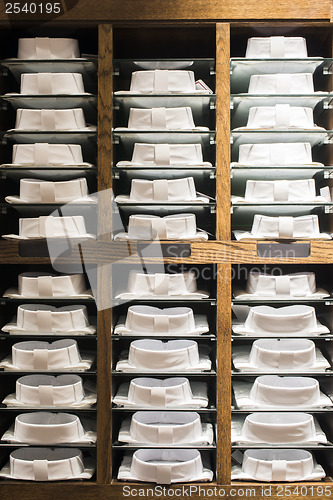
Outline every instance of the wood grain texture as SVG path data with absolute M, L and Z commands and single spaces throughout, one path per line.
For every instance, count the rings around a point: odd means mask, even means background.
M 80 0 L 77 3 L 62 1 L 63 15 L 55 16 L 58 21 L 99 21 L 103 22 L 114 21 L 147 20 L 214 20 L 218 21 L 232 19 L 249 19 L 253 20 L 262 19 L 298 19 L 302 20 L 311 19 L 331 20 L 331 0 L 322 0 L 318 2 L 311 0 L 295 0 L 291 2 L 284 0 L 261 0 L 260 4 L 253 1 L 240 0 L 236 2 L 232 0 L 187 0 L 161 0 L 157 2 L 153 0 L 105 0 L 98 2 L 92 2 L 88 0 Z M 52 19 L 52 17 L 38 14 L 32 16 L 24 14 L 11 16 L 11 19 L 26 21 Z M 5 12 L 5 3 L 1 3 L 0 12 L 0 20 L 7 20 L 8 16 Z
M 312 241 L 310 243 L 311 252 L 309 257 L 301 258 L 281 258 L 257 257 L 257 243 L 253 241 L 211 241 L 203 243 L 191 242 L 191 255 L 187 258 L 165 258 L 165 263 L 232 263 L 271 263 L 275 262 L 288 263 L 328 264 L 333 263 L 333 241 Z M 124 263 L 139 263 L 143 261 L 137 254 L 137 246 L 135 242 L 129 244 L 125 242 L 88 241 L 78 247 L 74 247 L 71 256 L 57 259 L 58 264 L 72 264 L 81 262 L 84 254 L 84 264 L 98 264 L 102 265 L 114 263 L 120 260 Z M 17 243 L 0 241 L 0 264 L 50 264 L 50 258 L 24 258 L 19 256 Z M 147 263 L 157 262 L 161 259 L 144 257 Z M 299 244 L 305 241 L 298 241 Z M 176 244 L 178 242 L 169 242 Z
M 218 23 L 216 26 L 216 202 L 217 206 L 216 219 L 216 240 L 229 240 L 231 235 L 230 222 L 231 217 L 230 214 L 230 24 L 226 23 Z
M 98 240 L 111 240 L 112 218 L 112 204 L 111 200 L 112 178 L 112 155 L 113 151 L 112 142 L 112 129 L 113 69 L 113 33 L 111 24 L 101 24 L 99 27 L 99 44 L 98 75 L 98 189 L 99 193 L 98 200 Z M 104 190 L 111 190 L 106 192 Z
M 226 279 L 233 263 L 286 263 L 333 264 L 333 241 L 311 241 L 311 256 L 303 259 L 287 258 L 277 259 L 257 257 L 257 242 L 240 242 L 230 241 L 229 184 L 229 97 L 228 22 L 217 23 L 216 32 L 217 66 L 218 158 L 217 166 L 218 236 L 221 241 L 211 241 L 204 243 L 191 243 L 191 257 L 164 259 L 168 263 L 218 263 L 217 302 L 217 423 L 218 427 L 217 446 L 217 493 L 221 488 L 220 496 L 227 498 L 242 498 L 243 494 L 237 495 L 237 489 L 251 488 L 250 498 L 267 499 L 262 493 L 262 488 L 271 487 L 271 498 L 277 498 L 279 484 L 238 483 L 230 484 L 230 462 L 231 374 L 230 365 L 231 343 L 231 283 Z M 111 336 L 112 312 L 109 306 L 112 274 L 110 265 L 120 259 L 129 263 L 143 262 L 136 254 L 136 244 L 119 243 L 110 241 L 110 232 L 112 212 L 110 198 L 101 202 L 99 210 L 99 231 L 101 235 L 98 242 L 88 242 L 74 249 L 71 256 L 59 258 L 60 263 L 80 262 L 84 253 L 84 264 L 98 264 L 98 295 L 100 311 L 98 311 L 97 372 L 98 393 L 97 418 L 98 443 L 97 448 L 97 483 L 81 482 L 48 483 L 0 482 L 0 498 L 15 500 L 20 496 L 25 500 L 58 500 L 59 495 L 73 500 L 120 499 L 125 484 L 111 480 L 111 388 Z M 156 24 L 185 19 L 184 23 L 199 20 L 212 24 L 212 20 L 266 18 L 299 19 L 299 26 L 306 25 L 332 27 L 326 23 L 305 23 L 304 19 L 330 19 L 330 2 L 319 2 L 299 0 L 295 2 L 264 0 L 258 9 L 258 3 L 226 1 L 204 0 L 172 1 L 151 1 L 109 0 L 99 4 L 80 0 L 77 6 L 63 16 L 64 20 L 80 25 L 80 19 L 94 23 L 97 19 L 135 22 L 136 26 L 147 18 Z M 99 29 L 99 127 L 98 188 L 100 192 L 112 187 L 111 167 L 112 157 L 112 25 L 100 24 Z M 17 243 L 0 241 L 0 264 L 51 264 L 48 257 L 20 257 Z M 316 494 L 317 488 L 327 485 L 333 487 L 331 483 L 306 483 L 309 494 L 301 497 L 307 500 L 321 500 L 324 495 Z M 154 498 L 150 492 L 154 485 L 134 483 L 133 487 L 148 491 L 146 498 Z M 275 24 L 264 22 L 257 25 L 273 26 L 290 24 L 280 21 Z M 200 484 L 201 488 L 211 491 L 215 484 Z M 195 493 L 190 498 L 197 500 L 202 497 Z M 0 20 L 4 19 L 2 5 L 0 11 Z M 253 22 L 241 25 L 253 27 Z M 147 262 L 157 262 L 151 257 Z M 300 498 L 296 494 L 288 498 Z
M 0 483 L 0 492 L 3 498 L 7 500 L 16 500 L 21 497 L 24 500 L 57 500 L 60 498 L 75 500 L 108 500 L 113 499 L 118 500 L 126 498 L 123 494 L 123 489 L 125 485 L 139 491 L 146 492 L 145 495 L 130 496 L 127 498 L 148 498 L 152 499 L 163 498 L 175 498 L 172 494 L 168 497 L 168 491 L 169 487 L 165 486 L 165 496 L 152 496 L 152 490 L 155 484 L 133 483 L 127 483 L 114 482 L 110 485 L 98 485 L 86 482 L 58 483 L 42 483 L 36 484 L 20 482 Z M 203 484 L 192 483 L 183 486 L 189 490 L 190 486 L 197 489 L 192 489 L 192 496 L 176 498 L 189 498 L 192 500 L 202 500 L 202 498 L 211 498 L 215 500 L 219 498 L 233 499 L 248 498 L 255 500 L 263 500 L 279 498 L 283 499 L 290 498 L 296 499 L 301 498 L 305 500 L 323 500 L 323 498 L 329 498 L 329 495 L 321 494 L 317 493 L 319 488 L 332 487 L 332 483 L 288 483 L 292 490 L 298 485 L 300 490 L 302 485 L 307 487 L 308 494 L 300 496 L 294 495 L 281 495 L 287 483 L 276 483 L 272 484 L 264 483 L 251 483 L 239 482 L 227 485 L 223 484 L 219 486 L 215 483 Z M 182 484 L 173 484 L 170 488 L 174 490 L 176 488 L 181 488 Z M 206 496 L 197 494 L 200 486 L 201 492 L 206 491 Z M 245 497 L 244 489 L 248 489 L 248 495 Z M 270 488 L 270 494 L 263 494 L 263 491 L 268 491 Z
M 111 399 L 112 389 L 111 372 L 112 346 L 111 337 L 112 311 L 110 307 L 110 297 L 112 270 L 112 266 L 110 265 L 105 268 L 105 266 L 99 266 L 97 271 L 98 287 L 98 304 L 100 309 L 97 313 L 97 389 L 98 393 L 97 406 L 97 482 L 102 485 L 111 481 L 112 456 L 111 451 L 111 428 L 112 424 Z
M 95 253 L 95 262 L 99 264 L 97 270 L 97 302 L 98 306 L 97 319 L 97 387 L 98 391 L 97 410 L 97 483 L 110 483 L 112 466 L 111 459 L 111 366 L 111 332 L 112 318 L 111 301 L 112 265 L 109 263 L 105 266 Z M 110 243 L 112 224 L 112 201 L 111 197 L 112 179 L 112 118 L 113 38 L 112 25 L 102 24 L 99 28 L 98 106 L 98 225 L 98 239 Z
M 225 265 L 219 264 L 217 267 L 217 367 L 217 484 L 229 484 L 231 471 L 231 265 Z

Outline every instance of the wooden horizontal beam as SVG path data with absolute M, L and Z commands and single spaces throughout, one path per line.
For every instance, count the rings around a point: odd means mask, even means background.
M 202 500 L 202 498 L 223 498 L 228 499 L 243 498 L 257 500 L 267 500 L 267 498 L 281 498 L 311 500 L 321 500 L 329 497 L 332 490 L 333 482 L 309 483 L 276 483 L 272 484 L 264 483 L 250 483 L 240 482 L 227 485 L 218 485 L 214 483 L 188 484 L 174 484 L 165 487 L 165 494 L 158 496 L 152 494 L 157 485 L 144 483 L 123 483 L 115 482 L 110 485 L 97 485 L 89 482 L 55 483 L 41 483 L 8 482 L 0 484 L 0 490 L 1 498 L 8 500 L 16 500 L 20 497 L 25 500 L 57 500 L 61 498 L 71 498 L 71 500 L 108 500 L 112 499 L 119 500 L 125 498 L 124 492 L 132 491 L 132 495 L 127 495 L 128 498 L 186 498 L 186 493 L 182 496 L 172 496 L 172 491 L 184 488 L 184 491 L 193 492 L 187 497 L 193 500 Z M 288 492 L 287 496 L 283 493 Z
M 242 263 L 271 263 L 275 262 L 290 263 L 333 264 L 333 241 L 313 241 L 308 241 L 310 248 L 310 255 L 306 257 L 294 257 L 292 244 L 284 257 L 277 247 L 276 257 L 271 257 L 269 252 L 258 257 L 257 250 L 258 241 L 219 241 L 197 242 L 188 242 L 190 247 L 190 254 L 187 258 L 184 254 L 179 257 L 165 257 L 164 262 L 169 263 Z M 143 259 L 147 263 L 159 262 L 161 259 L 159 251 L 159 243 L 148 243 L 150 248 L 149 257 L 137 254 L 137 242 L 88 241 L 72 248 L 72 253 L 68 256 L 61 256 L 55 261 L 59 264 L 77 264 L 81 262 L 88 264 L 94 264 L 129 263 L 141 263 Z M 18 242 L 0 241 L 0 264 L 51 264 L 50 257 L 22 257 L 19 253 L 19 247 Z M 167 242 L 172 252 L 177 249 L 179 241 Z M 295 243 L 303 244 L 307 242 L 303 240 Z M 279 245 L 274 240 L 271 245 Z M 143 249 L 145 244 L 140 243 Z
M 230 20 L 282 20 L 286 19 L 293 20 L 331 20 L 331 0 L 325 0 L 318 1 L 312 0 L 294 0 L 290 2 L 286 0 L 263 0 L 259 2 L 244 0 L 158 0 L 105 0 L 97 2 L 91 2 L 91 0 L 62 0 L 61 5 L 61 12 L 57 14 L 40 13 L 38 9 L 33 15 L 28 13 L 12 14 L 6 13 L 6 2 L 2 2 L 0 9 L 0 21 L 22 21 L 26 22 L 55 20 L 60 21 L 95 21 L 103 22 L 126 21 L 178 21 L 197 20 L 206 21 L 213 20 L 217 21 Z

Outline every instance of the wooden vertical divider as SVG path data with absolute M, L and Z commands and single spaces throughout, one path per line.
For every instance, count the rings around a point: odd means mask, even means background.
M 216 201 L 217 205 L 216 222 L 216 240 L 230 240 L 231 234 L 230 211 L 230 23 L 217 23 L 216 26 Z
M 111 354 L 112 347 L 111 336 L 112 317 L 111 300 L 112 283 L 111 279 L 112 273 L 112 265 L 103 266 L 103 262 L 97 262 L 97 295 L 98 299 L 97 326 L 97 386 L 98 390 L 97 413 L 97 484 L 111 483 L 111 469 L 112 465 L 111 442 L 112 438 L 111 427 Z M 111 24 L 99 24 L 98 89 L 98 189 L 99 193 L 98 214 L 98 239 L 104 241 L 111 241 L 112 215 L 112 200 L 111 196 L 112 180 L 112 116 L 113 108 L 112 104 L 113 50 L 113 33 Z M 109 193 L 104 192 L 109 189 Z
M 232 268 L 230 264 L 219 264 L 217 267 L 217 326 L 216 330 L 217 338 L 217 484 L 230 484 L 231 480 L 231 276 Z
M 216 240 L 230 240 L 231 230 L 230 215 L 230 23 L 216 23 L 216 30 L 216 207 Z M 231 284 L 230 280 L 231 272 L 231 265 L 217 265 L 217 398 L 217 484 L 229 484 L 231 473 L 231 439 L 230 435 L 231 423 Z

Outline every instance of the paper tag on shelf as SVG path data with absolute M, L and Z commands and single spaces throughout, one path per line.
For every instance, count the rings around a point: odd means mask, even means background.
M 211 94 L 213 94 L 213 92 L 208 85 L 203 82 L 204 81 L 200 79 L 195 82 L 195 86 L 196 90 L 203 90 L 207 91 Z
M 305 258 L 310 256 L 311 252 L 311 248 L 310 243 L 257 243 L 257 256 L 261 258 L 272 258 L 276 259 L 281 258 Z
M 231 454 L 232 460 L 232 461 L 240 465 L 242 464 L 243 458 L 243 453 L 241 451 L 237 450 L 236 450 Z
M 148 245 L 141 243 L 137 243 L 137 250 L 139 255 L 144 255 L 144 257 L 161 257 L 168 258 L 188 258 L 191 254 L 191 245 L 188 243 L 166 243 L 152 244 Z
M 232 310 L 236 316 L 237 320 L 238 320 L 243 323 L 244 323 L 248 315 L 251 308 L 247 305 L 234 305 L 236 304 L 232 305 Z

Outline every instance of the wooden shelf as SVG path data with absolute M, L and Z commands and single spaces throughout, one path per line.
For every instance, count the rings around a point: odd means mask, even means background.
M 104 22 L 108 20 L 115 22 L 120 21 L 150 21 L 161 22 L 198 20 L 211 22 L 215 20 L 219 21 L 244 19 L 251 20 L 298 20 L 303 21 L 308 19 L 326 21 L 331 19 L 331 0 L 323 0 L 319 2 L 310 1 L 306 3 L 302 0 L 295 0 L 291 3 L 281 0 L 277 3 L 272 0 L 261 0 L 259 9 L 256 3 L 240 0 L 236 3 L 232 0 L 225 0 L 221 3 L 214 0 L 180 0 L 176 3 L 169 0 L 161 0 L 161 3 L 157 3 L 153 0 L 145 0 L 144 7 L 130 0 L 110 0 L 92 3 L 88 0 L 83 0 L 65 7 L 62 15 L 57 16 L 57 22 L 64 22 L 69 21 L 80 22 L 93 21 Z M 33 15 L 19 14 L 14 17 L 15 21 L 28 21 L 45 20 L 46 16 L 38 14 Z M 5 12 L 5 6 L 1 4 L 0 13 L 0 19 L 7 21 L 9 16 Z
M 322 482 L 290 483 L 266 483 L 234 482 L 230 484 L 198 483 L 175 484 L 159 488 L 165 488 L 165 498 L 172 498 L 175 491 L 183 488 L 188 492 L 192 491 L 191 500 L 200 500 L 204 498 L 252 498 L 256 500 L 267 498 L 295 498 L 300 497 L 306 500 L 320 500 L 330 497 L 331 483 Z M 124 498 L 124 487 L 132 488 L 137 490 L 137 496 L 132 498 L 158 498 L 151 495 L 156 485 L 152 484 L 113 481 L 107 485 L 99 485 L 87 482 L 68 483 L 64 482 L 31 484 L 26 482 L 1 482 L 1 492 L 7 500 L 16 500 L 19 495 L 26 500 L 44 500 L 48 497 L 52 500 L 61 496 L 75 500 L 92 500 L 96 499 L 100 500 L 119 499 Z M 289 490 L 288 494 L 284 497 L 284 492 Z M 247 496 L 244 495 L 247 489 Z M 24 497 L 21 496 L 24 490 Z M 325 496 L 325 486 L 327 490 Z M 204 491 L 207 495 L 203 496 Z M 170 496 L 167 495 L 170 490 Z
M 191 252 L 190 257 L 163 257 L 165 263 L 205 264 L 210 263 L 222 264 L 253 263 L 271 263 L 275 262 L 295 264 L 326 264 L 333 263 L 333 241 L 298 240 L 292 243 L 300 245 L 309 244 L 310 252 L 309 257 L 291 257 L 293 250 L 292 244 L 284 257 L 279 251 L 279 242 L 275 241 L 269 242 L 246 241 L 240 242 L 234 241 L 183 242 L 189 244 Z M 137 242 L 132 242 L 90 241 L 74 246 L 70 255 L 57 258 L 57 264 L 72 264 L 81 262 L 87 264 L 97 264 L 101 265 L 115 263 L 132 264 L 144 262 L 149 263 L 162 261 L 160 257 L 143 257 L 139 255 L 137 250 L 138 246 Z M 0 264 L 51 264 L 50 257 L 22 257 L 19 252 L 20 245 L 16 242 L 0 241 Z M 277 248 L 277 256 L 258 257 L 258 244 L 269 243 Z M 150 246 L 152 255 L 159 255 L 160 243 L 145 242 Z M 179 241 L 161 243 L 171 247 L 170 252 L 178 245 Z M 140 242 L 139 247 L 144 244 Z
M 278 255 L 279 242 L 273 240 L 271 250 L 277 250 L 272 257 L 267 254 L 258 255 L 258 241 L 234 241 L 230 240 L 230 109 L 229 60 L 234 36 L 241 34 L 244 40 L 249 32 L 252 36 L 259 28 L 275 34 L 294 28 L 301 37 L 302 30 L 314 36 L 327 57 L 332 56 L 333 25 L 329 21 L 331 17 L 331 0 L 319 2 L 298 0 L 292 2 L 264 0 L 259 7 L 253 2 L 180 0 L 180 2 L 146 0 L 137 5 L 129 0 L 113 0 L 92 3 L 87 0 L 80 1 L 46 26 L 31 25 L 29 16 L 15 17 L 15 21 L 22 20 L 32 33 L 34 27 L 39 34 L 48 28 L 65 30 L 85 28 L 98 30 L 99 47 L 98 142 L 98 191 L 112 190 L 112 130 L 113 124 L 112 77 L 112 62 L 126 42 L 127 33 L 132 30 L 138 38 L 137 50 L 151 46 L 151 33 L 157 36 L 159 41 L 167 39 L 177 47 L 170 34 L 181 31 L 180 38 L 185 44 L 188 36 L 191 43 L 196 40 L 195 34 L 200 32 L 201 42 L 198 46 L 202 56 L 216 56 L 216 138 L 217 142 L 216 181 L 217 211 L 216 215 L 217 241 L 189 242 L 189 257 L 163 257 L 163 263 L 192 265 L 217 264 L 216 288 L 217 292 L 216 308 L 217 378 L 216 411 L 217 426 L 216 483 L 184 484 L 185 489 L 194 492 L 190 499 L 197 500 L 204 497 L 190 487 L 207 491 L 207 498 L 219 498 L 208 494 L 215 488 L 225 498 L 295 498 L 301 496 L 307 500 L 318 500 L 328 496 L 319 488 L 333 488 L 333 481 L 294 483 L 258 483 L 230 481 L 231 459 L 231 282 L 232 264 L 333 264 L 333 241 L 297 241 L 297 245 L 309 243 L 309 255 L 305 257 L 294 257 L 290 253 Z M 99 206 L 98 231 L 102 236 L 96 241 L 88 241 L 73 247 L 68 255 L 57 257 L 57 264 L 68 265 L 97 266 L 97 291 L 100 309 L 97 313 L 97 381 L 98 393 L 97 416 L 97 474 L 93 481 L 45 483 L 0 481 L 0 496 L 9 500 L 16 499 L 19 495 L 26 500 L 52 500 L 61 495 L 77 500 L 123 498 L 124 487 L 129 486 L 147 493 L 147 498 L 158 498 L 151 493 L 155 485 L 151 484 L 119 482 L 113 478 L 112 463 L 112 413 L 111 408 L 112 376 L 111 372 L 112 344 L 111 338 L 112 314 L 110 307 L 109 292 L 112 281 L 112 264 L 119 266 L 141 264 L 143 259 L 139 251 L 146 242 L 111 242 L 112 213 L 111 196 L 107 195 Z M 32 256 L 27 251 L 33 247 L 0 239 L 0 266 L 51 266 L 51 261 L 40 244 L 36 246 L 40 256 Z M 7 30 L 16 30 L 15 22 L 4 14 L 4 6 L 0 5 L 0 23 Z M 148 243 L 151 256 L 143 258 L 145 263 L 161 262 L 161 258 L 156 256 L 159 243 Z M 165 488 L 170 491 L 183 486 L 175 484 Z M 174 241 L 161 245 L 177 246 L 180 242 Z M 286 487 L 291 487 L 291 494 L 282 495 Z M 247 495 L 243 494 L 246 489 L 252 491 Z M 298 493 L 296 487 L 305 488 Z

